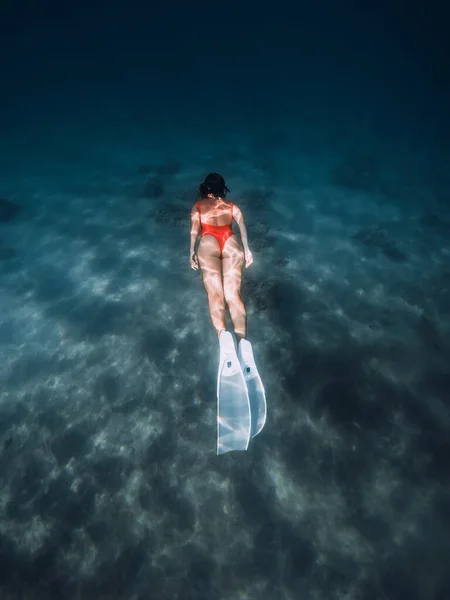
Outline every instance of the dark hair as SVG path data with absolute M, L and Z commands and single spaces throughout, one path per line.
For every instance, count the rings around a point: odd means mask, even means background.
M 211 194 L 217 197 L 225 198 L 230 191 L 226 185 L 224 178 L 220 174 L 216 173 L 211 173 L 207 175 L 204 181 L 199 187 L 199 191 L 201 198 L 203 198 Z

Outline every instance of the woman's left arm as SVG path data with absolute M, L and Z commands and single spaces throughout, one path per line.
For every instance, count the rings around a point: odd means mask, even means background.
M 191 210 L 191 221 L 190 244 L 190 256 L 191 266 L 194 270 L 198 268 L 198 260 L 195 254 L 195 250 L 197 239 L 199 235 L 200 231 L 200 222 L 198 209 L 196 203 Z

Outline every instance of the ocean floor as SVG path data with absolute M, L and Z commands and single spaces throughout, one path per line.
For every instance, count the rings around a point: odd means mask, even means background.
M 74 125 L 54 129 L 48 125 L 3 141 L 0 175 L 0 598 L 170 600 L 338 600 L 442 600 L 449 597 L 450 507 L 448 464 L 450 453 L 450 178 L 419 170 L 421 158 L 407 145 L 394 147 L 380 137 L 324 140 L 319 132 L 309 131 L 302 142 L 301 132 L 271 131 L 266 135 L 232 132 L 217 142 L 174 131 L 169 136 L 123 126 L 115 138 L 100 130 L 78 131 Z M 222 173 L 246 219 L 254 264 L 245 272 L 242 293 L 248 312 L 248 333 L 266 389 L 268 408 L 267 424 L 245 452 L 216 456 L 216 381 L 218 349 L 201 277 L 189 268 L 189 215 L 199 184 L 210 170 Z

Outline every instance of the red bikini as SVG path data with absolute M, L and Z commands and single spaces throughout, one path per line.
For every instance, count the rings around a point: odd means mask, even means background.
M 211 235 L 216 238 L 219 244 L 220 252 L 220 258 L 222 258 L 222 253 L 225 243 L 233 234 L 232 227 L 231 228 L 232 222 L 227 225 L 214 225 L 210 224 L 202 223 L 201 216 L 201 209 L 200 202 L 197 202 L 197 208 L 199 212 L 202 229 L 201 235 Z M 231 214 L 231 218 L 233 221 L 233 205 L 234 204 L 230 203 Z

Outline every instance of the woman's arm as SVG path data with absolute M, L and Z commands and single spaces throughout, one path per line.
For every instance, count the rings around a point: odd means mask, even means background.
M 199 235 L 201 226 L 200 221 L 199 214 L 196 203 L 191 210 L 191 221 L 190 244 L 190 256 L 191 266 L 194 270 L 198 268 L 198 262 L 197 258 L 195 254 L 195 250 L 197 239 Z
M 249 248 L 248 242 L 247 231 L 244 218 L 240 209 L 235 205 L 233 205 L 233 217 L 238 225 L 240 231 L 241 239 L 244 251 L 246 267 L 250 266 L 253 260 L 252 254 Z
M 240 209 L 235 205 L 233 205 L 233 217 L 238 225 L 244 250 L 245 251 L 249 249 L 248 242 L 247 231 L 245 223 L 244 218 Z

